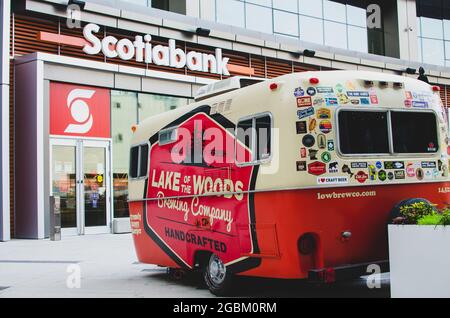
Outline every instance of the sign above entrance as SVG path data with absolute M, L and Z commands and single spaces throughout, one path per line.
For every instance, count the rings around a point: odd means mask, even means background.
M 50 87 L 50 135 L 102 138 L 110 138 L 110 93 L 108 89 L 90 87 L 51 82 Z
M 108 58 L 119 58 L 123 60 L 128 60 L 135 59 L 137 62 L 162 66 L 166 66 L 181 69 L 186 67 L 192 71 L 197 71 L 228 76 L 230 75 L 228 68 L 229 58 L 223 57 L 221 48 L 215 48 L 215 55 L 192 51 L 188 52 L 176 47 L 176 41 L 172 39 L 169 40 L 168 46 L 159 45 L 153 46 L 151 42 L 153 37 L 148 34 L 143 36 L 139 35 L 135 36 L 134 42 L 127 38 L 119 39 L 113 36 L 107 36 L 100 40 L 96 35 L 100 30 L 100 26 L 91 23 L 85 26 L 83 32 L 85 39 L 88 43 L 84 45 L 83 50 L 86 54 L 95 55 L 101 52 Z

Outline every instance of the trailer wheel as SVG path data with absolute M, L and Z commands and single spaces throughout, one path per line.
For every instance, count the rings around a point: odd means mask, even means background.
M 227 269 L 225 265 L 221 259 L 215 254 L 211 254 L 211 255 L 204 269 L 203 277 L 206 284 L 211 293 L 217 296 L 227 296 L 231 290 L 232 280 L 232 275 Z

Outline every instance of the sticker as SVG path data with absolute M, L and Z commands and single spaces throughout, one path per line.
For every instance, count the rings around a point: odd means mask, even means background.
M 306 158 L 307 156 L 307 149 L 304 147 L 302 147 L 300 151 L 300 154 L 301 158 Z
M 425 179 L 429 180 L 433 178 L 433 174 L 432 171 L 428 170 L 426 171 L 425 172 Z
M 436 152 L 437 150 L 437 149 L 434 143 L 432 142 L 431 141 L 428 145 L 427 151 L 430 152 Z
M 312 101 L 311 97 L 300 97 L 298 98 L 297 99 L 297 107 L 308 107 L 312 106 Z
M 385 162 L 384 163 L 384 168 L 387 170 L 393 170 L 404 169 L 405 167 L 405 163 L 401 161 L 387 161 Z
M 421 162 L 421 167 L 425 169 L 433 169 L 437 168 L 436 162 L 431 161 Z
M 354 169 L 367 169 L 368 167 L 368 163 L 366 162 L 352 162 L 351 164 L 351 168 Z
M 412 178 L 416 176 L 415 168 L 413 164 L 411 163 L 409 163 L 406 168 L 406 173 L 408 177 Z
M 328 151 L 334 151 L 335 149 L 334 142 L 333 140 L 329 140 L 328 143 Z
M 310 119 L 308 127 L 310 132 L 314 132 L 317 126 L 317 120 L 313 118 L 314 119 Z
M 362 105 L 370 105 L 370 100 L 367 98 L 361 98 L 360 100 Z
M 305 136 L 304 136 L 302 140 L 303 145 L 308 148 L 313 147 L 315 144 L 315 140 L 314 136 L 313 136 L 309 134 Z
M 355 90 L 355 86 L 353 82 L 349 81 L 347 81 L 346 84 L 346 88 L 349 90 Z
M 326 164 L 317 161 L 308 165 L 308 173 L 314 175 L 319 176 L 325 173 L 326 173 Z
M 420 181 L 424 179 L 424 172 L 422 168 L 417 168 L 415 172 L 416 174 L 417 179 L 420 180 Z
M 417 108 L 421 108 L 423 109 L 428 108 L 428 102 L 420 101 L 413 101 L 412 103 L 412 107 Z
M 376 95 L 371 95 L 370 98 L 370 102 L 373 104 L 377 104 L 379 103 L 378 98 Z
M 325 101 L 327 106 L 337 106 L 338 104 L 338 99 L 336 98 L 326 98 Z
M 309 154 L 308 153 L 310 160 L 318 160 L 317 155 L 319 151 L 314 149 L 310 149 L 308 150 Z
M 319 125 L 319 127 L 320 131 L 326 134 L 330 133 L 332 130 L 332 124 L 330 120 L 322 120 Z
M 313 87 L 309 87 L 307 90 L 307 94 L 311 96 L 315 96 L 316 94 L 317 93 L 315 88 Z
M 374 181 L 377 180 L 377 171 L 375 166 L 373 165 L 369 165 L 369 174 L 370 180 Z
M 337 84 L 335 87 L 337 92 L 342 93 L 344 90 L 344 86 L 341 84 Z
M 321 156 L 322 161 L 326 163 L 329 163 L 331 160 L 331 154 L 328 152 L 324 152 Z
M 315 112 L 314 107 L 310 107 L 310 108 L 302 110 L 298 110 L 297 113 L 298 120 L 299 119 L 301 119 L 309 117 L 315 114 Z
M 319 134 L 317 138 L 318 140 L 318 145 L 319 149 L 325 149 L 327 146 L 326 140 L 326 136 L 322 134 Z
M 380 170 L 378 173 L 379 180 L 384 181 L 387 179 L 387 174 L 385 170 Z
M 397 180 L 401 180 L 406 178 L 405 174 L 405 170 L 396 170 L 398 171 L 394 171 L 395 179 Z
M 325 100 L 321 97 L 317 97 L 319 98 L 315 98 L 313 101 L 313 105 L 316 107 L 319 107 L 324 105 L 325 104 Z
M 362 171 L 360 171 L 355 175 L 355 179 L 360 183 L 361 183 L 361 184 L 366 182 L 369 177 L 370 176 L 366 173 Z
M 294 92 L 294 96 L 297 97 L 303 97 L 305 95 L 305 91 L 300 87 L 299 87 L 295 89 Z
M 337 162 L 333 162 L 329 164 L 329 173 L 337 173 L 339 170 L 339 163 Z
M 346 184 L 349 182 L 347 176 L 340 176 L 338 177 L 318 177 L 317 179 L 317 183 L 320 184 L 329 184 L 327 185 L 334 184 L 332 185 L 341 184 Z
M 357 98 L 365 97 L 369 97 L 369 92 L 363 91 L 347 91 L 348 98 L 349 97 L 359 97 Z
M 353 173 L 348 165 L 344 165 L 342 168 L 342 172 L 345 173 L 349 174 L 351 178 L 352 177 L 353 177 L 354 174 Z
M 306 172 L 307 170 L 307 165 L 306 161 L 297 161 L 296 164 L 297 171 L 302 172 Z
M 333 94 L 334 92 L 333 88 L 331 87 L 317 87 L 317 90 L 316 88 L 317 93 L 322 94 Z
M 377 164 L 375 165 L 377 169 L 381 169 L 383 167 L 381 162 L 379 161 L 375 163 Z
M 394 180 L 394 173 L 393 172 L 389 172 L 388 174 L 388 178 L 390 181 Z
M 96 180 L 97 178 L 97 183 L 101 183 L 99 184 L 103 183 L 103 175 L 97 175 Z
M 351 99 L 351 104 L 355 105 L 359 105 L 360 104 L 360 100 L 358 99 Z
M 341 104 L 345 104 L 343 105 L 350 103 L 350 100 L 347 95 L 343 94 L 338 94 L 337 96 L 339 100 L 340 105 Z
M 411 91 L 406 91 L 405 94 L 407 100 L 412 100 L 413 98 Z
M 412 100 L 405 100 L 404 104 L 406 108 L 411 108 L 412 106 Z
M 307 132 L 307 125 L 306 121 L 299 121 L 301 122 L 296 122 L 296 128 L 297 134 L 306 134 Z
M 331 110 L 326 108 L 321 108 L 317 110 L 316 117 L 319 119 L 330 119 L 331 117 Z

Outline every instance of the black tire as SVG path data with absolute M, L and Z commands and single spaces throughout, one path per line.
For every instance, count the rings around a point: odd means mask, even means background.
M 206 285 L 212 294 L 221 297 L 225 296 L 229 296 L 232 290 L 233 276 L 227 269 L 220 258 L 215 254 L 211 254 L 207 260 L 203 272 L 203 277 Z

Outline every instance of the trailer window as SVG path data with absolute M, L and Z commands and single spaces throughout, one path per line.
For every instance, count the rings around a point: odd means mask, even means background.
M 423 153 L 436 153 L 438 150 L 438 138 L 436 117 L 434 113 L 428 112 L 398 112 L 392 111 L 391 113 L 392 129 L 394 152 L 403 154 L 406 153 L 416 154 Z
M 388 119 L 388 112 L 364 111 L 340 111 L 338 120 L 339 124 L 339 137 L 340 151 L 344 154 L 350 155 L 351 154 L 359 154 L 363 155 L 370 154 L 390 154 L 389 142 Z
M 138 176 L 138 170 L 139 152 L 139 147 L 132 147 L 130 151 L 130 177 L 133 178 L 137 178 Z
M 270 158 L 271 154 L 271 146 L 272 120 L 271 116 L 267 114 L 263 114 L 254 117 L 239 121 L 236 133 L 237 140 L 241 142 L 249 151 L 237 151 L 236 156 L 237 162 L 243 164 L 255 164 Z
M 149 149 L 148 145 L 146 144 L 144 145 L 136 146 L 131 148 L 130 153 L 130 175 L 129 173 L 131 179 L 144 178 L 147 176 Z

